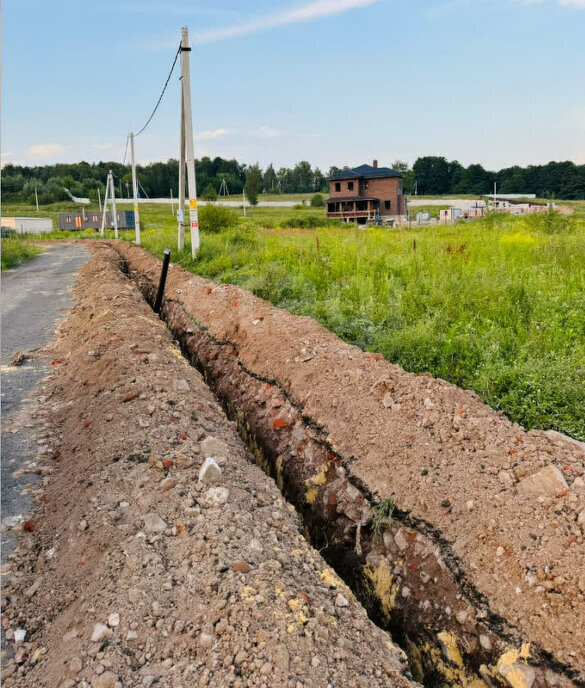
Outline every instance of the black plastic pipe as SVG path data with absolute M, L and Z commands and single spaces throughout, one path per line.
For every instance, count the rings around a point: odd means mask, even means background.
M 154 306 L 154 313 L 160 314 L 165 285 L 170 261 L 171 251 L 170 249 L 165 249 L 160 279 L 156 298 Z

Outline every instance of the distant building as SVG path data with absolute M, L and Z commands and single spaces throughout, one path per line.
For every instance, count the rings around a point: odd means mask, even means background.
M 372 166 L 365 164 L 352 169 L 346 168 L 328 178 L 330 189 L 330 196 L 327 200 L 326 207 L 326 217 L 364 224 L 368 221 L 375 221 L 377 217 L 384 222 L 404 216 L 406 212 L 406 199 L 403 193 L 403 179 L 401 173 L 395 170 L 384 167 L 379 168 L 375 159 Z
M 53 232 L 53 220 L 49 218 L 31 217 L 2 217 L 1 222 L 2 228 L 7 228 L 19 234 L 38 234 Z
M 79 231 L 86 229 L 101 229 L 102 211 L 86 211 L 77 213 L 59 213 L 59 226 L 60 230 Z M 133 229 L 135 228 L 133 211 L 118 210 L 116 214 L 119 229 Z M 111 211 L 108 210 L 106 216 L 106 227 L 112 227 L 112 220 Z

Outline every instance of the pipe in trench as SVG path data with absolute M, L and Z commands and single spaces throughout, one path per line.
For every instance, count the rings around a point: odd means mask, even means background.
M 553 685 L 563 688 L 585 685 L 576 672 L 541 649 L 524 641 L 518 630 L 490 611 L 486 598 L 469 583 L 449 544 L 433 526 L 397 508 L 391 520 L 382 518 L 379 533 L 373 526 L 381 507 L 366 486 L 352 476 L 343 458 L 332 450 L 322 429 L 306 418 L 277 383 L 257 376 L 239 361 L 237 348 L 233 343 L 216 341 L 177 301 L 165 299 L 160 314 L 189 361 L 201 371 L 214 394 L 220 400 L 261 467 L 274 478 L 286 499 L 295 506 L 305 526 L 305 535 L 356 594 L 374 622 L 387 631 L 406 652 L 414 679 L 428 686 L 538 688 Z M 157 287 L 145 275 L 129 271 L 123 260 L 122 268 L 133 279 L 149 304 L 153 304 Z

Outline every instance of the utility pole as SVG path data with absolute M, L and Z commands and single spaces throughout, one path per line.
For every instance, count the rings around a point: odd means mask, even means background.
M 98 196 L 99 210 L 102 211 L 101 195 L 99 187 L 97 187 Z
M 173 196 L 172 188 L 170 190 L 171 208 L 171 215 L 174 216 Z
M 112 212 L 112 216 L 115 238 L 118 239 L 118 228 L 117 215 L 115 193 L 115 188 L 113 178 L 113 173 L 110 169 L 109 173 L 111 177 L 111 192 Z
M 244 218 L 246 218 L 246 214 L 245 197 L 245 192 L 243 189 L 242 193 L 243 203 L 243 212 Z
M 182 82 L 183 78 L 181 75 L 181 106 L 180 129 L 180 144 L 179 167 L 179 179 L 178 202 L 177 216 L 178 232 L 178 247 L 179 251 L 183 250 L 185 245 L 184 230 L 185 185 L 185 122 L 184 99 L 184 92 Z
M 35 193 L 36 209 L 37 214 L 39 211 L 39 207 L 37 190 L 37 186 L 35 184 Z
M 181 54 L 182 91 L 184 95 L 183 106 L 185 125 L 185 135 L 187 176 L 189 199 L 189 208 L 192 258 L 195 258 L 200 245 L 196 185 L 192 114 L 190 84 L 190 66 L 189 55 L 190 51 L 187 26 L 182 28 Z
M 138 195 L 136 171 L 134 144 L 134 134 L 130 132 L 131 169 L 132 173 L 133 203 L 135 228 L 135 243 L 139 246 L 141 242 L 140 223 L 138 201 Z
M 105 234 L 106 217 L 107 213 L 108 197 L 108 193 L 111 192 L 112 214 L 112 221 L 116 239 L 118 239 L 118 228 L 116 207 L 115 198 L 115 190 L 112 170 L 109 170 L 107 179 L 101 226 L 100 231 L 102 238 Z

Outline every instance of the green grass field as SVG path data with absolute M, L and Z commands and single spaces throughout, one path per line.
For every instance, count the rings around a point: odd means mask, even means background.
M 216 234 L 202 234 L 200 254 L 193 262 L 188 251 L 177 254 L 175 220 L 166 206 L 142 205 L 143 245 L 159 256 L 166 247 L 173 249 L 173 260 L 198 274 L 243 287 L 293 313 L 312 316 L 347 341 L 368 350 L 382 352 L 386 358 L 412 372 L 428 372 L 477 392 L 485 401 L 527 427 L 552 428 L 585 441 L 585 229 L 584 204 L 572 204 L 579 212 L 572 216 L 549 215 L 518 217 L 497 214 L 472 223 L 394 230 L 380 228 L 358 229 L 355 225 L 307 229 L 282 228 L 310 217 L 325 218 L 323 209 L 255 208 L 244 221 L 241 210 L 232 210 L 236 226 Z M 124 239 L 134 240 L 134 232 L 121 232 Z
M 6 270 L 21 264 L 29 260 L 42 251 L 42 249 L 34 245 L 16 238 L 0 238 L 1 266 L 1 270 Z

